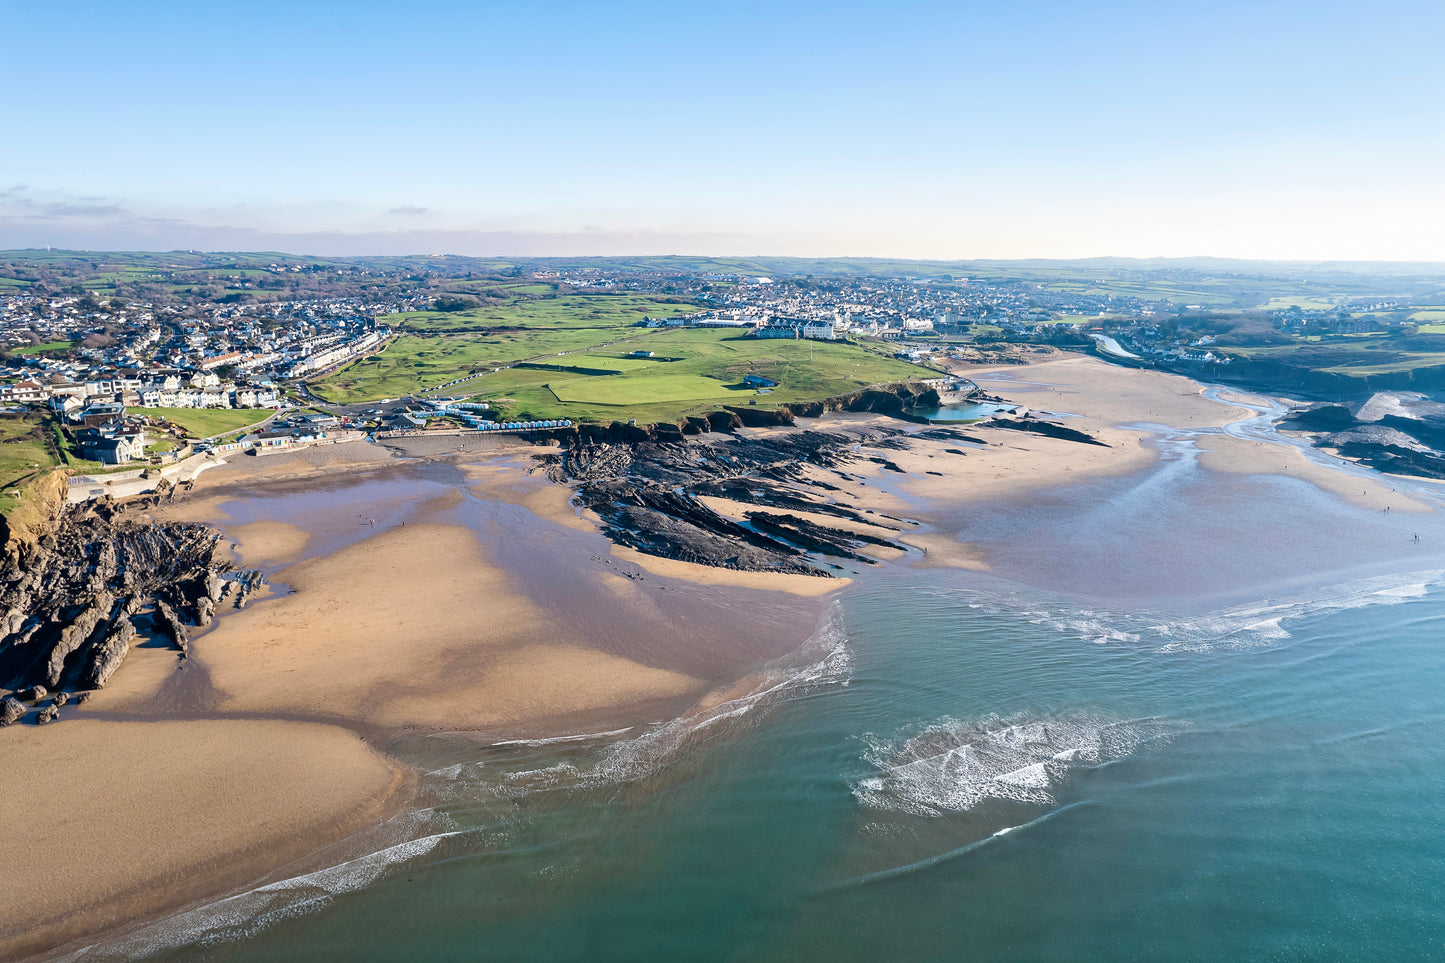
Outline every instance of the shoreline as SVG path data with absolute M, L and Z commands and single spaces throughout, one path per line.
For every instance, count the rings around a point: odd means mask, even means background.
M 210 725 L 184 716 L 186 700 L 209 707 L 218 728 L 258 724 L 285 728 L 287 742 L 317 753 L 341 732 L 393 767 L 406 765 L 375 745 L 430 734 L 505 741 L 567 738 L 581 731 L 624 731 L 709 710 L 745 690 L 762 666 L 806 644 L 807 632 L 789 649 L 766 637 L 768 612 L 796 630 L 854 581 L 712 568 L 638 553 L 603 539 L 595 518 L 571 505 L 570 489 L 528 473 L 526 461 L 544 449 L 523 444 L 414 457 L 359 444 L 298 452 L 207 472 L 191 494 L 156 514 L 219 525 L 247 565 L 266 569 L 289 590 L 225 614 L 195 639 L 191 665 L 166 672 L 160 650 L 126 664 L 113 684 L 57 726 L 24 731 L 46 741 L 80 726 Z M 1111 447 L 1093 446 L 993 427 L 957 425 L 959 432 L 986 436 L 987 445 L 914 439 L 880 452 L 901 471 L 858 460 L 846 472 L 860 481 L 834 495 L 838 502 L 903 522 L 876 525 L 912 551 L 878 556 L 881 566 L 989 568 L 988 556 L 934 524 L 947 507 L 1015 499 L 1082 481 L 1139 474 L 1161 458 L 1153 433 L 1124 426 L 1152 420 L 1203 433 L 1251 416 L 1246 409 L 1203 398 L 1204 385 L 1153 371 L 1147 385 L 1117 390 L 1142 372 L 1066 356 L 1020 368 L 961 368 L 994 391 L 1016 391 L 1029 407 L 1058 411 Z M 197 882 L 186 901 L 151 909 L 96 936 L 110 938 L 269 877 L 264 871 L 238 883 Z M 404 807 L 397 783 L 382 793 L 360 754 L 337 754 L 343 775 L 356 781 L 350 801 Z M 1275 475 L 1238 444 L 1202 451 L 1199 462 L 1212 471 Z M 378 825 L 382 809 L 372 820 L 286 861 L 297 865 Z M 146 707 L 187 672 L 192 692 L 147 718 Z M 1351 498 L 1316 481 L 1333 470 L 1313 464 L 1292 475 L 1336 497 Z M 369 525 L 344 497 L 364 490 L 377 492 Z M 90 754 L 77 753 L 67 780 L 94 766 L 107 747 L 98 740 Z M 21 927 L 26 952 L 53 954 L 58 946 Z M 829 416 L 817 424 L 860 424 L 875 416 Z M 250 517 L 238 508 L 266 500 L 270 517 Z M 1037 377 L 1029 381 L 989 379 L 990 373 Z M 12 936 L 0 922 L 0 952 Z

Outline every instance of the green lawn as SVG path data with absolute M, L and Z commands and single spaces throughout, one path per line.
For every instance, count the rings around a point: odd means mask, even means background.
M 72 346 L 71 341 L 58 341 L 38 345 L 34 345 L 24 348 L 16 350 L 13 354 L 26 356 L 54 352 L 59 352 L 68 351 Z
M 210 409 L 133 407 L 127 410 L 131 413 L 166 419 L 180 426 L 192 437 L 207 438 L 256 424 L 268 418 L 273 412 L 266 409 Z
M 549 383 L 548 387 L 560 402 L 570 403 L 577 402 L 590 405 L 629 406 L 667 402 L 699 401 L 709 399 L 725 399 L 735 392 L 722 381 L 698 375 L 680 374 L 633 373 L 608 376 L 588 377 Z
M 420 312 L 390 316 L 387 320 L 401 333 L 380 352 L 350 364 L 310 386 L 317 395 L 337 404 L 368 402 L 435 389 L 489 400 L 510 417 L 660 421 L 715 409 L 720 404 L 774 405 L 844 394 L 864 385 L 926 376 L 924 370 L 856 345 L 743 338 L 733 329 L 637 328 L 642 317 L 666 317 L 693 312 L 696 307 L 638 294 L 576 294 L 551 298 L 520 296 L 505 303 L 459 312 Z M 780 381 L 780 387 L 765 396 L 741 386 L 742 377 L 752 372 Z M 500 289 L 522 292 L 521 286 L 475 281 L 477 292 Z M 633 350 L 653 351 L 654 358 L 631 358 Z M 529 285 L 524 294 L 538 294 L 538 285 Z
M 651 348 L 653 341 L 664 333 L 656 329 L 615 328 L 610 330 L 545 328 L 484 334 L 401 334 L 380 353 L 351 363 L 311 386 L 317 395 L 333 403 L 345 404 L 397 397 L 441 386 L 456 379 L 528 359 L 564 367 L 604 367 L 614 371 L 624 366 L 614 358 L 606 362 L 579 362 L 579 357 L 598 344 L 620 338 L 640 338 L 636 343 Z M 458 391 L 475 390 L 474 383 L 458 387 Z

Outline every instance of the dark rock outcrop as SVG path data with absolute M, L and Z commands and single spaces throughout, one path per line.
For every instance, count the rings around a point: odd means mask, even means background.
M 8 726 L 19 720 L 28 711 L 24 704 L 12 697 L 7 697 L 0 701 L 0 727 Z
M 1105 447 L 1112 447 L 1085 432 L 1062 425 L 1033 418 L 1013 419 L 994 418 L 989 422 L 990 426 L 1038 434 L 1048 437 Z
M 155 610 L 155 620 L 159 629 L 171 640 L 173 647 L 186 655 L 189 651 L 189 635 L 187 627 L 170 605 L 165 600 L 157 600 Z
M 1315 433 L 1313 444 L 1317 447 L 1336 450 L 1341 455 L 1383 472 L 1435 479 L 1445 478 L 1445 426 L 1437 419 L 1411 418 L 1388 414 L 1377 421 L 1361 421 L 1344 405 L 1323 404 L 1296 409 L 1278 423 L 1280 429 Z
M 96 647 L 81 679 L 81 686 L 86 689 L 95 689 L 103 687 L 121 664 L 128 653 L 136 634 L 135 626 L 128 617 L 122 616 L 114 622 L 104 640 Z
M 881 445 L 898 432 L 874 429 L 851 433 L 799 431 L 759 438 L 731 438 L 716 442 L 611 444 L 579 442 L 543 459 L 551 479 L 576 484 L 580 501 L 603 519 L 606 535 L 617 543 L 645 553 L 716 567 L 832 577 L 811 555 L 873 562 L 857 550 L 870 542 L 896 547 L 893 543 L 813 522 L 795 513 L 806 511 L 876 525 L 851 508 L 827 500 L 827 493 L 839 489 L 803 469 L 807 466 L 835 471 L 864 456 L 853 450 L 863 443 Z M 740 522 L 714 511 L 702 499 L 713 496 L 758 507 Z M 742 421 L 742 409 L 731 410 Z
M 231 565 L 219 547 L 220 532 L 203 525 L 152 522 L 135 518 L 125 504 L 104 500 L 57 510 L 46 533 L 27 543 L 15 543 L 0 559 L 0 685 L 15 689 L 39 686 L 38 699 L 54 691 L 102 685 L 120 665 L 137 631 L 136 620 L 154 605 L 156 614 L 150 618 L 185 652 L 189 643 L 187 628 L 177 612 L 194 613 L 201 624 L 213 617 L 216 604 L 236 581 L 251 589 L 262 581 L 258 573 L 231 573 Z
M 87 641 L 100 625 L 108 619 L 113 605 L 113 599 L 108 592 L 101 590 L 60 633 L 50 650 L 43 674 L 43 684 L 52 689 L 59 685 L 65 669 L 65 661 Z

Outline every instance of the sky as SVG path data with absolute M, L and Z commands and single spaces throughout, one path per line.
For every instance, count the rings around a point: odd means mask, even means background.
M 2 1 L 7 44 L 0 73 L 10 110 L 0 141 L 0 248 L 275 250 L 319 255 L 433 253 L 485 255 L 665 254 L 859 256 L 942 259 L 1103 256 L 1445 261 L 1445 2 L 924 2 L 791 3 L 367 2 L 99 3 Z

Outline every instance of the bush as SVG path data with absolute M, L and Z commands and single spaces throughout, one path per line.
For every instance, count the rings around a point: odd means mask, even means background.
M 478 307 L 479 303 L 476 299 L 458 296 L 442 296 L 435 299 L 433 306 L 433 310 L 441 312 L 458 312 Z

